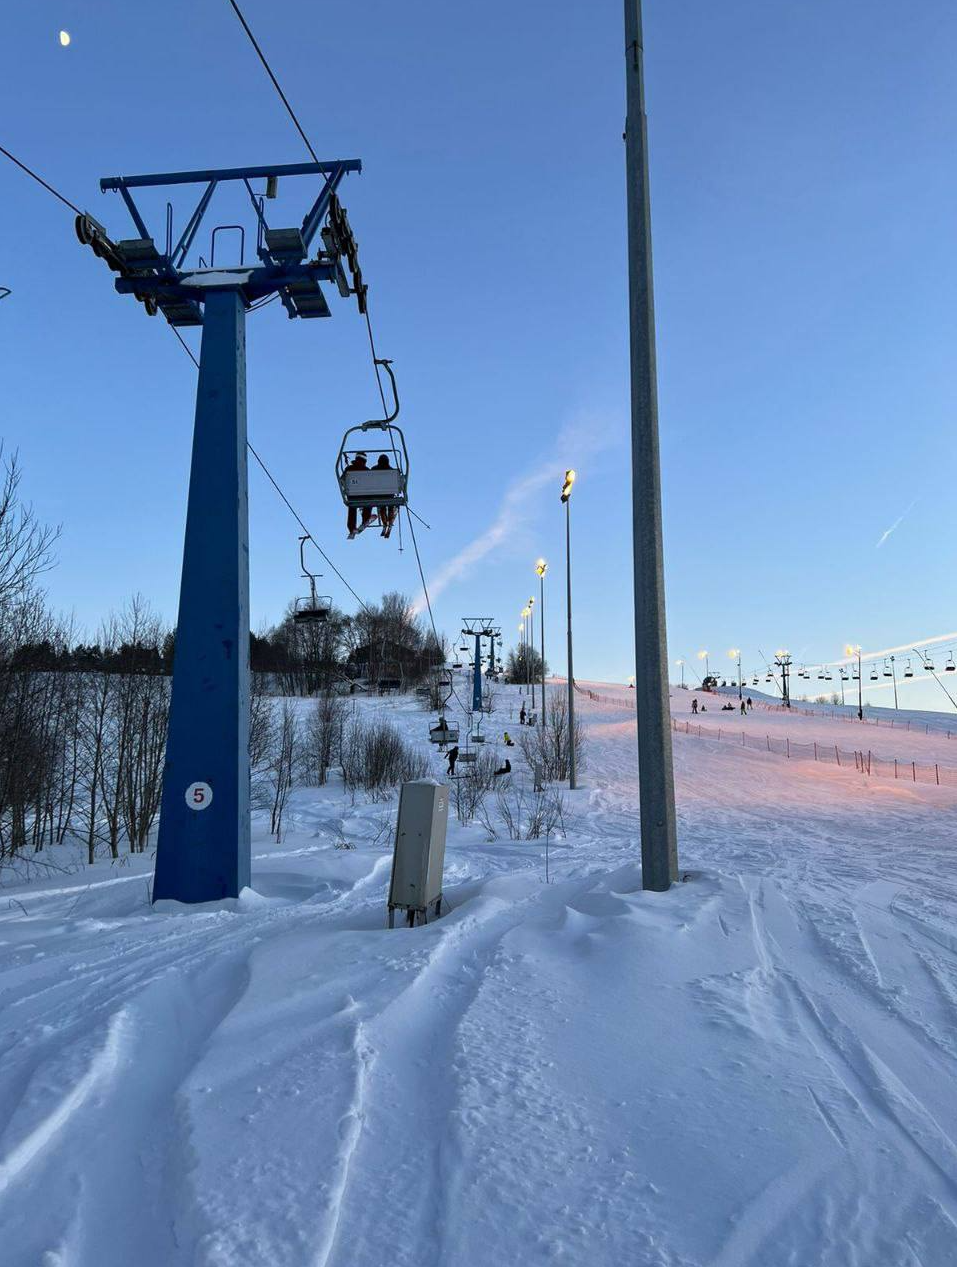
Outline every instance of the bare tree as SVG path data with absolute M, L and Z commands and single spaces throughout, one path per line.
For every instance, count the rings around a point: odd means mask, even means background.
M 561 781 L 569 778 L 569 737 L 567 699 L 564 691 L 552 690 L 548 695 L 544 724 L 522 729 L 520 737 L 520 745 L 529 765 L 542 781 Z M 584 734 L 581 719 L 577 716 L 574 723 L 574 743 L 578 767 L 581 763 L 584 745 Z
M 328 693 L 320 696 L 307 722 L 303 748 L 303 758 L 306 777 L 309 782 L 321 786 L 327 784 L 328 772 L 338 755 L 340 740 L 347 714 L 347 705 L 342 697 Z
M 37 577 L 52 566 L 52 548 L 59 535 L 59 528 L 54 529 L 39 523 L 31 507 L 22 502 L 20 494 L 21 470 L 17 452 L 5 459 L 3 455 L 3 445 L 0 441 L 0 462 L 3 468 L 2 486 L 0 490 L 0 608 L 23 597 L 30 589 Z
M 279 843 L 281 838 L 283 817 L 290 791 L 293 785 L 293 774 L 298 761 L 300 740 L 300 722 L 298 710 L 292 700 L 283 698 L 272 734 L 272 740 L 268 753 L 266 765 L 271 793 L 271 832 Z

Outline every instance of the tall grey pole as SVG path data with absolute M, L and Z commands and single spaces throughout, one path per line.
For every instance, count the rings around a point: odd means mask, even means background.
M 567 597 L 567 657 L 568 709 L 567 725 L 568 729 L 568 748 L 569 786 L 571 790 L 576 789 L 576 758 L 573 657 L 572 622 L 572 602 L 570 516 L 570 500 L 568 494 L 565 501 L 566 511 L 566 575 Z
M 540 610 L 541 654 L 541 728 L 545 727 L 546 717 L 545 694 L 545 632 L 544 609 L 544 577 L 541 572 L 540 579 L 540 594 L 541 606 Z
M 863 721 L 862 686 L 862 655 L 861 650 L 858 646 L 857 652 L 858 672 L 858 719 Z
M 895 668 L 895 656 L 891 655 L 890 660 L 893 679 L 894 698 L 895 710 L 898 710 L 897 684 Z
M 677 839 L 669 703 L 669 667 L 667 658 L 657 402 L 652 253 L 646 121 L 644 102 L 640 0 L 625 0 L 626 107 L 626 154 L 630 330 L 634 578 L 637 717 L 642 870 L 642 888 L 662 892 L 678 879 Z

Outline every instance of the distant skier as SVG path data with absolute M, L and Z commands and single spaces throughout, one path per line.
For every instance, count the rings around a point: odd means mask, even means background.
M 514 742 L 507 731 L 503 731 L 503 741 L 506 746 L 515 746 Z
M 691 710 L 693 714 L 697 714 L 699 711 L 699 706 L 697 698 L 693 698 L 691 706 Z
M 753 703 L 752 698 L 748 696 L 746 701 L 748 709 L 752 711 L 753 707 Z
M 740 705 L 740 712 L 742 716 L 745 716 L 747 711 L 747 706 L 745 701 L 741 700 Z
M 519 715 L 519 721 L 521 725 L 524 725 L 526 721 L 526 710 L 525 703 L 522 703 Z
M 459 745 L 454 745 L 447 754 L 448 766 L 448 775 L 453 776 L 457 760 L 459 756 Z

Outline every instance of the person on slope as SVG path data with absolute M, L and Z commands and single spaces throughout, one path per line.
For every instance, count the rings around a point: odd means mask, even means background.
M 507 731 L 503 731 L 503 741 L 506 746 L 515 746 L 514 742 Z
M 746 716 L 747 708 L 746 701 L 741 700 L 740 705 L 740 712 L 742 716 Z
M 344 475 L 352 471 L 364 471 L 368 470 L 366 458 L 366 453 L 358 452 L 344 469 Z M 347 510 L 347 526 L 349 539 L 354 539 L 357 534 L 357 507 L 349 506 Z M 370 523 L 374 515 L 374 509 L 366 507 L 362 509 L 361 532 Z
M 454 745 L 449 751 L 447 755 L 448 767 L 448 775 L 453 776 L 455 768 L 456 762 L 459 756 L 459 745 Z
M 699 710 L 699 706 L 697 698 L 693 698 L 691 706 L 691 710 L 693 714 L 697 714 Z
M 748 696 L 746 701 L 748 710 L 753 710 L 753 703 L 752 698 Z
M 494 772 L 494 777 L 499 777 L 505 775 L 510 774 L 512 768 L 509 758 L 505 758 L 503 765 Z
M 519 715 L 519 721 L 521 726 L 525 724 L 526 720 L 526 710 L 525 703 L 522 703 Z

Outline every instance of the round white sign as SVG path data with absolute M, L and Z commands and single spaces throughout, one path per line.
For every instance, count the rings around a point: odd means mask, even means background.
M 194 782 L 186 788 L 185 799 L 188 807 L 196 811 L 203 810 L 209 807 L 213 798 L 213 791 L 210 785 L 204 782 Z

